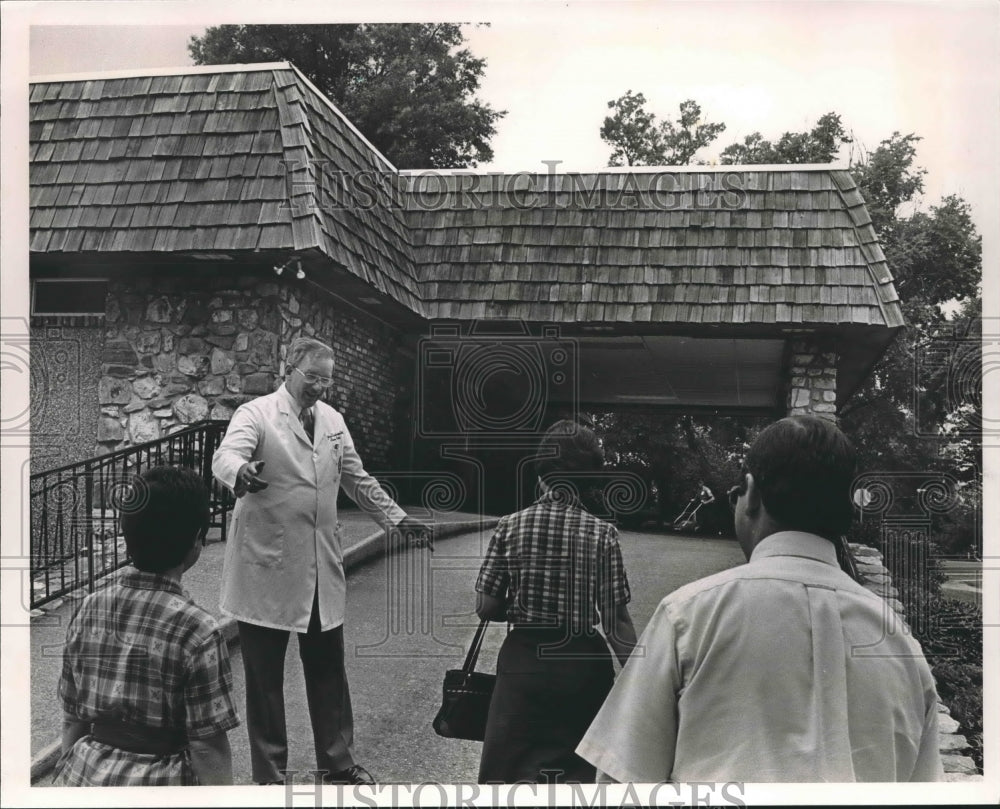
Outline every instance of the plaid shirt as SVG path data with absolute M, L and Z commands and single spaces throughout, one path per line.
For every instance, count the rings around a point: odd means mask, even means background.
M 599 622 L 598 610 L 628 603 L 631 597 L 615 526 L 593 516 L 576 503 L 566 501 L 549 492 L 528 508 L 501 519 L 493 535 L 476 582 L 476 591 L 502 599 L 509 593 L 508 620 L 513 623 L 568 626 L 577 632 L 592 627 Z
M 215 619 L 192 601 L 180 584 L 166 577 L 132 568 L 121 575 L 117 582 L 87 597 L 68 627 L 59 692 L 65 712 L 81 720 L 109 719 L 158 728 L 184 729 L 189 739 L 207 738 L 240 725 L 233 701 L 233 685 L 227 646 Z M 149 785 L 190 782 L 183 754 L 163 757 L 136 754 L 103 745 L 85 735 L 61 763 L 61 783 L 68 785 Z

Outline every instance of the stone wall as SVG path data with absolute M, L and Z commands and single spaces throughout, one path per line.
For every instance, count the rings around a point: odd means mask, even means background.
M 315 287 L 281 286 L 277 306 L 280 325 L 281 369 L 284 374 L 284 355 L 288 345 L 296 336 L 313 336 L 332 346 L 336 351 L 334 381 L 325 399 L 343 414 L 367 469 L 392 467 L 393 443 L 400 413 L 396 403 L 408 401 L 412 383 L 412 364 L 399 350 L 402 338 L 398 331 L 331 297 L 320 293 Z M 409 411 L 405 410 L 402 415 L 409 421 Z
M 938 701 L 939 745 L 947 781 L 978 780 L 982 777 L 973 759 L 964 753 L 969 746 L 966 738 L 958 733 L 959 724 L 950 714 L 949 707 Z M 898 593 L 884 564 L 882 554 L 869 546 L 851 543 L 850 548 L 865 587 L 885 599 L 888 604 L 905 622 L 906 618 L 903 605 L 898 598 Z
M 787 415 L 811 414 L 831 420 L 836 420 L 837 353 L 811 340 L 799 339 L 792 341 L 789 371 L 789 388 L 787 404 Z
M 382 465 L 389 453 L 392 433 L 391 417 L 397 396 L 406 383 L 396 350 L 398 332 L 362 314 L 312 285 L 212 265 L 196 273 L 158 271 L 109 285 L 98 397 L 100 409 L 97 426 L 98 453 L 157 439 L 205 418 L 228 419 L 241 403 L 276 389 L 283 379 L 284 348 L 297 335 L 314 335 L 332 344 L 337 352 L 336 381 L 327 399 L 343 412 L 366 462 Z
M 26 351 L 22 357 L 29 377 L 30 417 L 31 473 L 37 472 L 84 460 L 93 455 L 96 432 L 96 414 L 98 407 L 98 381 L 101 371 L 101 349 L 104 339 L 103 326 L 99 318 L 79 317 L 45 317 L 32 319 L 30 326 L 30 364 Z M 28 437 L 28 418 L 21 423 L 6 424 L 4 428 L 9 438 L 22 431 Z M 9 348 L 9 358 L 15 362 L 19 353 L 17 337 L 5 335 L 5 348 Z

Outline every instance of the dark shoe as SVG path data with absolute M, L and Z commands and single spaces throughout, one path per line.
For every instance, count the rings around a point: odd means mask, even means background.
M 359 765 L 353 765 L 350 768 L 331 774 L 324 779 L 326 784 L 363 785 L 375 786 L 375 780 L 366 769 Z

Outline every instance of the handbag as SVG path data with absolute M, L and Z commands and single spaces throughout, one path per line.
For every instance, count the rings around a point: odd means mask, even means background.
M 488 622 L 485 618 L 480 623 L 469 649 L 462 668 L 445 671 L 442 704 L 433 721 L 434 732 L 443 737 L 480 741 L 484 740 L 490 704 L 497 675 L 474 671 Z

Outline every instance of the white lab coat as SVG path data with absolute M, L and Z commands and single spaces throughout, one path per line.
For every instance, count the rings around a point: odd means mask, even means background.
M 266 627 L 304 632 L 308 628 L 314 596 L 318 587 L 321 631 L 335 628 L 345 621 L 346 581 L 337 511 L 337 497 L 341 484 L 356 503 L 379 523 L 397 525 L 406 515 L 364 469 L 341 413 L 320 400 L 314 406 L 315 426 L 312 446 L 299 419 L 300 408 L 284 384 L 277 391 L 244 404 L 234 414 L 222 442 L 213 457 L 212 469 L 216 479 L 233 489 L 239 469 L 248 461 L 265 461 L 260 477 L 269 483 L 268 488 L 239 498 L 232 516 L 224 562 L 220 605 L 223 613 L 245 622 Z

